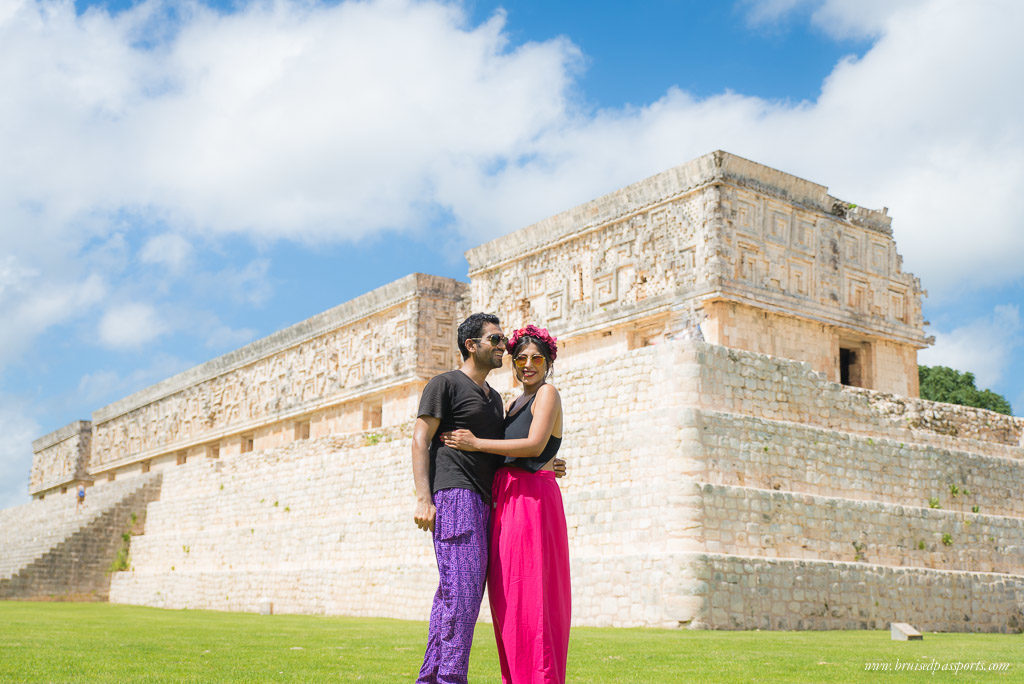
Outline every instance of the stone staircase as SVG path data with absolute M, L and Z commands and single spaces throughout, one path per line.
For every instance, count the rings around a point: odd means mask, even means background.
M 161 474 L 155 473 L 117 483 L 89 489 L 86 511 L 74 510 L 73 493 L 53 500 L 46 499 L 3 511 L 3 553 L 0 559 L 0 599 L 104 601 L 108 599 L 111 571 L 121 549 L 126 554 L 133 534 L 140 534 L 144 529 L 147 504 L 160 498 Z

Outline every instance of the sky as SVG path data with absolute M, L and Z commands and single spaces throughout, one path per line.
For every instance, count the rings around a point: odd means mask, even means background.
M 33 440 L 140 389 L 415 271 L 467 280 L 464 250 L 719 148 L 825 185 L 835 197 L 871 208 L 888 207 L 904 268 L 921 278 L 934 346 L 920 354 L 921 363 L 965 369 L 1024 413 L 1024 222 L 1017 195 L 1024 181 L 1023 3 L 1013 0 L 786 0 L 599 2 L 382 0 L 230 2 L 0 0 L 0 435 L 0 508 L 26 502 Z

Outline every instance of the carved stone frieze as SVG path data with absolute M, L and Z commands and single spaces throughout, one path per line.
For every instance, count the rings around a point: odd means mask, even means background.
M 135 404 L 118 411 L 101 410 L 96 417 L 91 467 L 95 468 L 168 445 L 194 444 L 251 425 L 259 425 L 311 407 L 321 407 L 403 377 L 424 378 L 455 366 L 455 331 L 464 301 L 465 285 L 456 281 L 416 274 L 361 297 L 364 308 L 350 307 L 325 321 L 322 329 L 309 331 L 311 318 L 286 332 L 279 344 L 266 350 L 261 342 L 210 363 L 180 381 L 162 396 L 141 396 Z

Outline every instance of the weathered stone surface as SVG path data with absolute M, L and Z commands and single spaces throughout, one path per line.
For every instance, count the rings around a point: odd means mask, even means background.
M 187 457 L 206 453 L 187 453 L 203 445 L 214 445 L 220 451 L 267 446 L 263 438 L 280 441 L 275 432 L 288 432 L 295 422 L 322 423 L 315 432 L 348 432 L 362 430 L 367 419 L 377 426 L 392 425 L 407 419 L 423 382 L 454 364 L 457 352 L 453 341 L 466 285 L 450 279 L 414 274 L 170 379 L 93 413 L 93 444 L 90 471 L 95 474 L 171 452 L 185 451 Z M 248 438 L 254 443 L 240 448 L 238 441 Z
M 29 488 L 31 493 L 38 494 L 61 488 L 75 487 L 80 483 L 86 483 L 90 481 L 87 471 L 91 455 L 92 424 L 88 421 L 76 421 L 33 442 L 34 456 Z
M 890 627 L 891 639 L 904 641 L 913 640 L 923 640 L 923 635 L 911 625 L 907 623 L 897 622 L 893 622 Z
M 147 505 L 160 495 L 160 475 L 154 474 L 113 487 L 95 497 L 87 498 L 87 504 L 80 506 L 76 503 L 73 519 L 60 526 L 55 520 L 44 519 L 45 529 L 37 528 L 37 536 L 31 537 L 23 529 L 14 539 L 8 533 L 3 540 L 4 557 L 0 566 L 0 599 L 102 601 L 108 598 L 112 571 L 119 552 L 130 553 L 132 537 L 145 531 Z M 67 508 L 67 501 L 37 501 L 27 505 L 36 508 L 46 508 L 48 513 L 62 513 L 61 508 Z M 24 524 L 30 516 L 19 516 L 19 522 Z
M 48 527 L 40 512 L 69 498 L 53 490 L 81 474 L 95 479 L 89 502 L 154 472 L 163 475 L 162 498 L 148 505 L 146 533 L 132 541 L 132 570 L 114 574 L 110 600 L 157 606 L 426 618 L 437 577 L 430 539 L 412 525 L 411 428 L 421 387 L 431 375 L 458 365 L 454 328 L 470 310 L 497 311 L 507 332 L 527 321 L 547 326 L 561 341 L 552 381 L 562 394 L 565 417 L 562 452 L 571 475 L 560 482 L 569 528 L 575 624 L 740 629 L 884 628 L 899 618 L 929 630 L 1019 631 L 1024 628 L 1024 435 L 1024 419 L 917 399 L 916 351 L 927 343 L 920 311 L 921 285 L 901 268 L 887 213 L 858 208 L 828 195 L 827 188 L 719 151 L 469 251 L 471 285 L 415 274 L 94 412 L 91 451 L 71 440 L 71 426 L 37 443 L 36 507 L 0 513 L 0 531 Z M 515 390 L 507 364 L 488 380 L 508 397 Z M 58 542 L 25 537 L 16 543 L 33 554 Z M 10 575 L 19 573 L 33 558 L 11 558 Z
M 623 332 L 635 347 L 679 334 L 700 322 L 707 342 L 805 361 L 834 381 L 840 380 L 840 348 L 856 352 L 855 385 L 910 395 L 917 395 L 916 350 L 927 345 L 920 308 L 920 281 L 901 270 L 887 214 L 843 202 L 827 194 L 827 188 L 723 152 L 717 151 L 468 251 L 474 310 L 496 311 L 509 328 L 533 321 L 582 342 L 581 337 Z

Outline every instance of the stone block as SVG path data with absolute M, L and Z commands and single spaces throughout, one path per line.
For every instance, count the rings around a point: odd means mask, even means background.
M 891 639 L 903 641 L 912 640 L 923 640 L 923 635 L 908 623 L 899 622 L 895 622 L 890 624 Z

